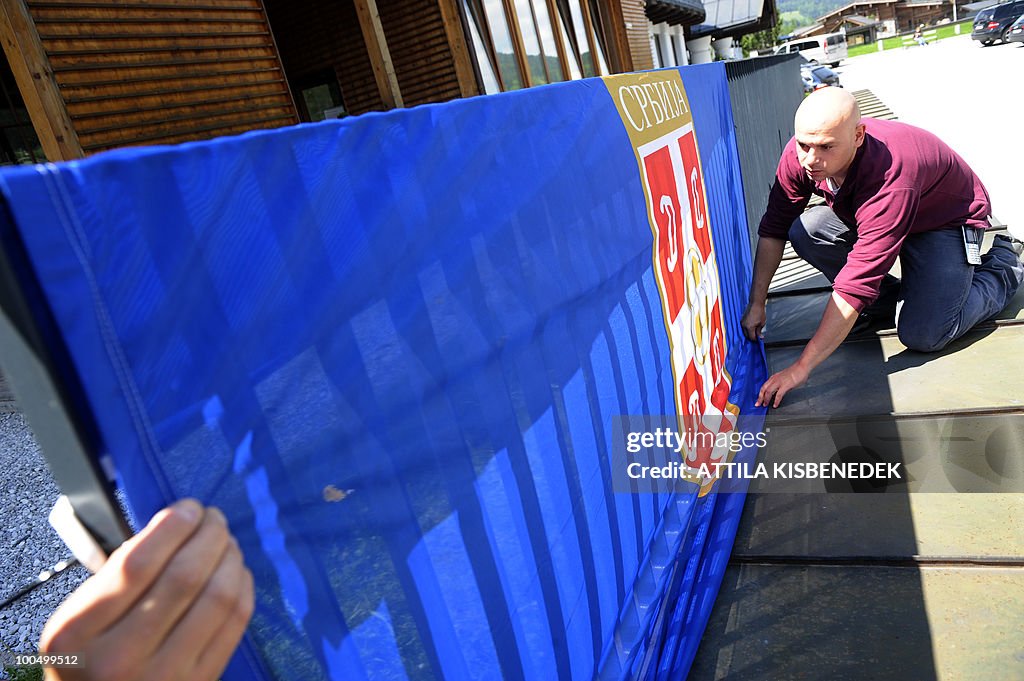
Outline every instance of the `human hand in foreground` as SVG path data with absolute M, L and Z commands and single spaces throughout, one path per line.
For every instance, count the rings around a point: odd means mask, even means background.
M 207 508 L 188 498 L 160 511 L 141 532 L 115 550 L 100 570 L 71 594 L 46 623 L 39 644 L 43 655 L 77 655 L 83 667 L 46 669 L 46 681 L 132 681 L 146 679 L 208 681 L 218 679 L 243 635 L 253 610 L 253 580 L 222 513 L 214 507 Z
M 748 305 L 741 319 L 741 326 L 746 337 L 750 340 L 755 342 L 763 337 L 763 328 L 766 322 L 766 308 L 765 304 L 751 301 Z
M 754 406 L 766 406 L 779 407 L 784 397 L 789 391 L 802 385 L 807 381 L 809 373 L 798 363 L 772 375 L 763 385 Z

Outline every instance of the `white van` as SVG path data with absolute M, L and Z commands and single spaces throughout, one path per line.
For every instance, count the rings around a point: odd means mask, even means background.
M 820 35 L 787 42 L 775 48 L 774 54 L 778 54 L 799 52 L 807 61 L 833 66 L 837 66 L 841 60 L 847 57 L 847 45 L 845 33 L 833 33 L 832 34 Z

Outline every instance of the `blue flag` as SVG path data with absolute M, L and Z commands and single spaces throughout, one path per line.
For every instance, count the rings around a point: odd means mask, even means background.
M 763 414 L 752 406 L 766 372 L 761 347 L 744 339 L 739 324 L 749 287 L 750 259 L 743 195 L 724 67 L 712 65 L 590 80 L 176 146 L 124 149 L 65 164 L 4 169 L 0 175 L 7 227 L 21 239 L 88 399 L 82 407 L 96 423 L 138 526 L 171 501 L 188 495 L 224 510 L 256 580 L 257 612 L 224 679 L 677 679 L 687 673 L 725 568 L 744 498 L 694 471 L 721 458 L 716 449 L 686 448 L 687 483 L 647 490 L 624 474 L 615 417 L 666 415 L 687 432 L 710 412 L 713 434 L 757 429 Z M 753 456 L 750 446 L 729 456 Z

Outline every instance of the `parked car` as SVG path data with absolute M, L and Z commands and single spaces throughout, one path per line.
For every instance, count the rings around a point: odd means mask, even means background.
M 846 37 L 844 33 L 833 33 L 787 42 L 775 48 L 773 53 L 778 54 L 799 52 L 806 60 L 816 63 L 824 63 L 834 67 L 838 65 L 840 61 L 848 56 Z
M 828 67 L 817 65 L 812 63 L 801 65 L 801 76 L 803 80 L 805 93 L 809 93 L 822 88 L 831 86 L 842 87 L 838 75 Z
M 1012 0 L 1008 2 L 987 8 L 979 12 L 975 18 L 971 36 L 973 40 L 980 41 L 984 47 L 1000 40 L 1007 43 L 1011 25 L 1017 18 L 1024 14 L 1024 0 Z
M 1024 15 L 1022 15 L 1010 27 L 1007 37 L 1007 42 L 1024 42 Z

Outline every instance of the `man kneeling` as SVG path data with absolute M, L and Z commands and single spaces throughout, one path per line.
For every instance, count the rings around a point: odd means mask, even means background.
M 968 252 L 967 243 L 979 243 L 992 209 L 986 188 L 965 161 L 935 135 L 904 123 L 861 118 L 855 98 L 844 90 L 829 87 L 807 96 L 795 115 L 795 135 L 783 152 L 760 226 L 749 303 L 741 323 L 749 340 L 757 340 L 766 321 L 766 303 L 769 284 L 780 264 L 787 237 L 797 254 L 820 271 L 833 283 L 833 292 L 818 328 L 795 364 L 771 376 L 761 389 L 757 404 L 778 406 L 787 392 L 804 383 L 811 371 L 834 351 L 859 321 L 895 315 L 898 338 L 910 349 L 927 352 L 940 350 L 979 323 L 999 313 L 1009 302 L 1024 279 L 1021 255 L 1024 242 L 999 234 L 989 252 L 978 258 Z M 804 212 L 812 193 L 824 197 L 827 204 Z M 888 275 L 898 255 L 901 259 L 902 281 Z

